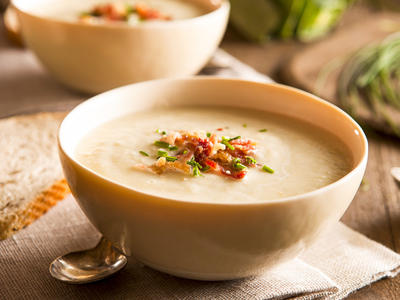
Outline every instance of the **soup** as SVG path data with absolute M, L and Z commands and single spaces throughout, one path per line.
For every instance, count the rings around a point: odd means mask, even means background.
M 124 116 L 103 124 L 87 134 L 80 142 L 76 151 L 77 158 L 83 165 L 109 179 L 142 192 L 175 199 L 191 201 L 224 202 L 252 202 L 278 199 L 312 191 L 337 181 L 351 170 L 353 162 L 349 151 L 337 137 L 323 130 L 299 120 L 265 112 L 232 108 L 190 107 L 161 108 L 138 112 Z
M 68 1 L 60 1 L 55 5 L 49 5 L 45 7 L 37 7 L 37 14 L 47 17 L 52 17 L 68 21 L 77 21 L 94 24 L 108 22 L 118 22 L 125 21 L 129 24 L 135 24 L 151 21 L 161 21 L 176 20 L 192 18 L 202 15 L 209 11 L 205 8 L 190 1 L 180 0 L 128 0 L 124 1 L 90 0 L 83 1 L 73 0 Z

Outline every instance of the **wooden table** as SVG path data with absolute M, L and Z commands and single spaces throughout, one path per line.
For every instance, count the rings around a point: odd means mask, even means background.
M 369 143 L 369 159 L 365 179 L 365 183 L 361 188 L 342 219 L 345 224 L 374 240 L 400 253 L 400 186 L 393 179 L 390 173 L 390 168 L 394 166 L 400 166 L 400 139 L 384 136 L 371 132 L 367 132 Z M 222 48 L 259 71 L 270 76 L 277 81 L 282 82 L 279 71 L 293 54 L 306 45 L 296 42 L 281 42 L 273 41 L 263 45 L 252 44 L 244 41 L 230 29 L 222 44 Z M 400 275 L 395 278 L 382 280 L 362 289 L 348 297 L 348 299 L 400 299 Z M 341 26 L 345 26 L 352 22 L 356 22 L 366 14 L 359 9 L 350 14 Z

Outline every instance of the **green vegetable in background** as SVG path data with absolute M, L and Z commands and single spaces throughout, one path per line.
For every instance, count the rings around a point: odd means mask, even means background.
M 231 0 L 231 22 L 239 32 L 249 39 L 261 42 L 271 37 L 276 37 L 284 39 L 296 38 L 302 41 L 310 41 L 325 35 L 337 22 L 343 13 L 354 0 Z
M 234 25 L 243 35 L 251 40 L 262 42 L 269 38 L 269 33 L 275 31 L 280 22 L 281 12 L 279 8 L 275 3 L 275 1 L 257 0 L 231 0 L 231 20 Z
M 357 52 L 348 60 L 340 74 L 338 84 L 338 96 L 341 103 L 346 110 L 356 118 L 364 120 L 366 115 L 370 122 L 384 124 L 395 134 L 400 137 L 400 33 L 396 33 L 391 35 L 377 45 L 369 46 L 363 48 Z

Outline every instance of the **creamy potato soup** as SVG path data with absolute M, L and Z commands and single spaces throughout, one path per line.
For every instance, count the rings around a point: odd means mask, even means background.
M 49 5 L 35 9 L 37 14 L 48 17 L 52 17 L 68 21 L 77 21 L 95 24 L 107 22 L 126 22 L 129 24 L 138 24 L 145 21 L 163 21 L 184 19 L 193 18 L 208 13 L 207 9 L 187 0 L 94 0 L 69 0 L 67 1 L 58 1 L 56 5 Z
M 182 107 L 180 108 L 161 108 L 127 115 L 104 124 L 90 132 L 80 142 L 76 151 L 76 158 L 85 166 L 107 178 L 142 192 L 175 199 L 194 201 L 233 202 L 250 202 L 277 199 L 312 191 L 334 182 L 350 171 L 353 163 L 349 151 L 337 137 L 325 131 L 304 122 L 279 115 L 243 109 L 206 107 Z

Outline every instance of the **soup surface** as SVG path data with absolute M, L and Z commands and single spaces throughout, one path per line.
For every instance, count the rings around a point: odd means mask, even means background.
M 256 111 L 231 108 L 190 107 L 160 108 L 127 115 L 103 124 L 87 134 L 80 142 L 76 150 L 76 157 L 82 164 L 105 177 L 145 193 L 182 200 L 216 202 L 250 202 L 277 199 L 312 191 L 334 182 L 342 177 L 351 170 L 353 162 L 349 150 L 337 137 L 305 122 L 279 115 Z M 207 156 L 203 155 L 208 146 L 210 150 Z M 195 142 L 197 148 L 190 143 Z
M 86 1 L 78 0 L 63 1 L 57 1 L 57 5 L 36 6 L 32 9 L 36 14 L 47 17 L 51 17 L 68 21 L 79 21 L 83 13 L 91 11 L 95 6 L 104 5 L 111 3 L 115 3 L 119 6 L 130 6 L 143 5 L 164 15 L 173 20 L 178 19 L 185 19 L 197 17 L 208 12 L 205 8 L 195 4 L 190 1 L 182 0 L 123 0 L 119 1 L 101 0 L 84 0 Z M 156 20 L 160 18 L 155 18 Z

